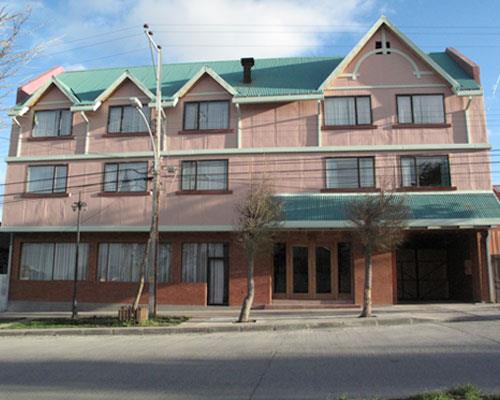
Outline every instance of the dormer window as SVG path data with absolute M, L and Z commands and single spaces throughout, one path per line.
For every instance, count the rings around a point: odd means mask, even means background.
M 54 110 L 35 111 L 34 118 L 32 136 L 35 137 L 48 137 L 67 136 L 71 135 L 72 125 L 72 112 L 68 109 L 58 109 Z
M 208 130 L 229 129 L 229 101 L 202 101 L 200 102 L 186 102 L 184 106 L 184 123 L 183 127 L 184 131 L 195 130 Z
M 147 127 L 143 118 L 134 106 L 109 106 L 108 129 L 108 133 L 147 133 Z M 148 120 L 150 119 L 150 111 L 148 106 L 144 106 L 142 110 Z

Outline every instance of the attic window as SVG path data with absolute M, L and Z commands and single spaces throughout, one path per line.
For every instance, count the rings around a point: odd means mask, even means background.
M 382 41 L 376 41 L 375 44 L 375 49 L 382 49 Z M 386 48 L 389 49 L 390 49 L 390 42 L 388 41 L 386 41 Z M 375 53 L 378 54 L 383 54 L 382 51 L 379 51 Z M 387 54 L 390 54 L 390 51 L 387 51 Z

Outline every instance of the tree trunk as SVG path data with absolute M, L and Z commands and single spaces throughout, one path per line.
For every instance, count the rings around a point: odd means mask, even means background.
M 133 301 L 132 310 L 134 316 L 139 306 L 140 299 L 142 295 L 144 287 L 145 281 L 145 276 L 146 266 L 148 262 L 149 255 L 150 239 L 149 239 L 146 245 L 146 247 L 143 259 L 141 263 L 140 270 L 140 277 L 138 286 L 134 302 Z
M 372 317 L 372 253 L 371 249 L 366 249 L 364 254 L 365 260 L 365 281 L 364 294 L 363 309 L 360 317 Z
M 244 300 L 239 317 L 238 322 L 249 322 L 250 311 L 253 303 L 254 297 L 255 288 L 254 281 L 254 252 L 248 255 L 248 260 L 247 283 L 247 294 Z

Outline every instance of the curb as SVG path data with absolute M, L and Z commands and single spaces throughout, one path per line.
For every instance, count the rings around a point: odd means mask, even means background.
M 0 330 L 0 337 L 25 336 L 101 336 L 120 335 L 124 336 L 129 335 L 165 335 L 188 334 L 203 334 L 237 332 L 291 331 L 301 330 L 328 329 L 363 327 L 408 325 L 423 323 L 439 322 L 438 320 L 429 318 L 419 318 L 407 317 L 405 318 L 395 318 L 379 319 L 375 318 L 363 319 L 311 322 L 271 324 L 236 324 L 232 323 L 229 325 L 201 327 L 192 326 L 178 327 L 155 327 L 133 328 L 85 328 L 81 329 L 75 328 L 49 329 L 8 329 Z

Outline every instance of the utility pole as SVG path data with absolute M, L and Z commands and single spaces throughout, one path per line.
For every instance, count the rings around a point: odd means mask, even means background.
M 78 201 L 72 204 L 72 209 L 77 212 L 76 238 L 75 252 L 74 273 L 73 295 L 72 300 L 72 319 L 76 319 L 78 317 L 77 304 L 77 293 L 78 271 L 79 258 L 80 236 L 81 210 L 87 207 L 86 203 L 81 201 L 81 190 L 78 196 Z
M 162 50 L 161 46 L 157 44 L 153 38 L 153 33 L 145 23 L 143 27 L 149 42 L 150 48 L 154 65 L 155 63 L 153 52 L 156 52 L 156 124 L 156 145 L 153 146 L 154 152 L 153 182 L 152 217 L 151 244 L 152 253 L 149 278 L 149 314 L 156 318 L 158 310 L 157 297 L 158 270 L 159 250 L 159 226 L 160 204 L 160 182 L 161 160 L 161 121 L 162 117 L 161 98 L 161 86 Z

